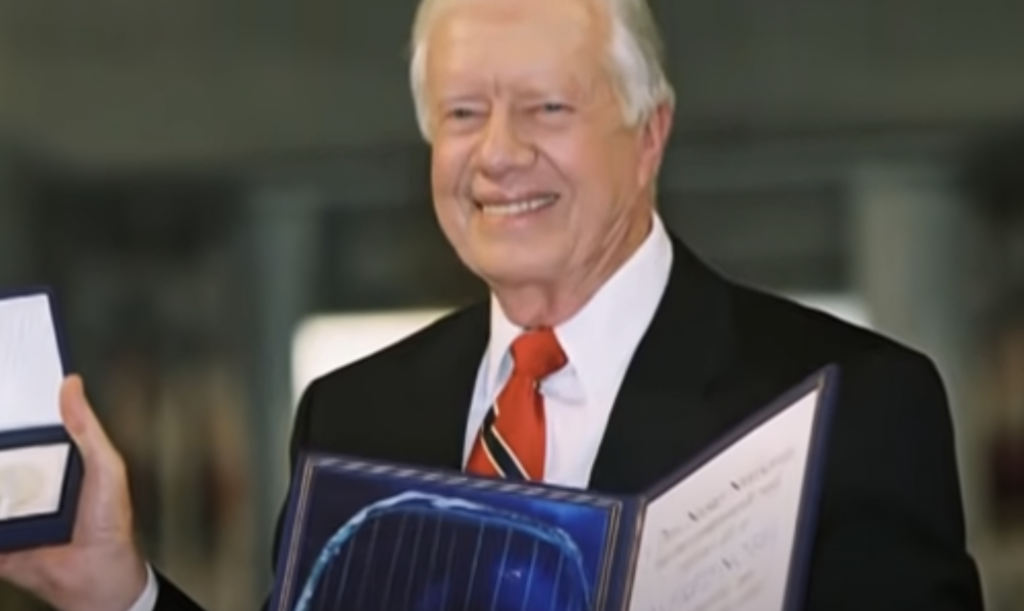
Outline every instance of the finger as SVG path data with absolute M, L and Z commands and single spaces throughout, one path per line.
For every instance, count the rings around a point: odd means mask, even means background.
M 126 465 L 104 430 L 86 396 L 81 377 L 72 375 L 67 378 L 61 388 L 61 407 L 68 431 L 82 458 L 84 474 L 73 540 L 87 546 L 92 543 L 130 542 L 132 534 L 130 496 L 128 491 Z
M 111 443 L 90 405 L 84 391 L 82 379 L 75 374 L 67 377 L 61 387 L 60 398 L 61 413 L 67 429 L 86 462 L 108 459 L 115 454 Z

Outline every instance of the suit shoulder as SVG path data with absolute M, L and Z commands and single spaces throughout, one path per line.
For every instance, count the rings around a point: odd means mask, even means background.
M 417 367 L 434 353 L 442 354 L 449 342 L 479 327 L 482 320 L 486 325 L 486 308 L 478 304 L 449 313 L 403 338 L 369 355 L 333 370 L 314 379 L 305 394 L 332 394 L 340 388 L 349 392 L 367 384 L 375 386 L 379 392 L 381 379 L 398 379 L 404 374 L 411 374 Z
M 393 443 L 409 439 L 395 433 L 417 436 L 422 432 L 395 428 L 396 414 L 407 413 L 417 398 L 415 390 L 427 380 L 445 377 L 445 369 L 453 362 L 463 369 L 481 357 L 487 334 L 488 309 L 485 305 L 466 308 L 449 314 L 377 352 L 318 377 L 305 388 L 294 415 L 290 449 L 293 459 L 301 451 L 317 450 L 352 455 L 390 457 L 395 459 L 406 451 Z
M 907 364 L 915 368 L 935 369 L 930 357 L 892 337 L 842 319 L 837 316 L 784 297 L 749 287 L 733 285 L 734 322 L 738 331 L 736 338 L 741 355 L 758 360 L 767 359 L 803 363 L 809 370 L 828 363 L 861 363 L 880 360 Z M 786 358 L 777 359 L 782 352 Z

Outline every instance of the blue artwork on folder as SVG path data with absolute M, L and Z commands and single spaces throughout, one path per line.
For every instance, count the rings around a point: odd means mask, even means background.
M 355 469 L 346 469 L 346 486 L 333 486 L 317 481 L 309 493 L 303 541 L 287 607 L 292 611 L 332 611 L 336 609 L 386 609 L 390 611 L 443 611 L 455 609 L 590 611 L 602 594 L 600 586 L 611 557 L 608 542 L 615 526 L 617 504 L 604 499 L 593 503 L 570 503 L 549 494 L 516 494 L 504 484 L 453 487 L 440 478 L 418 480 L 413 490 L 407 477 L 389 477 L 378 470 L 365 474 Z M 312 474 L 313 478 L 328 478 L 339 473 L 328 468 Z

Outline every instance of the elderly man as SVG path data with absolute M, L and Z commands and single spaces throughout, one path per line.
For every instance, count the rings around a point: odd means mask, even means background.
M 317 450 L 542 481 L 615 493 L 638 492 L 684 462 L 776 395 L 826 363 L 838 363 L 845 373 L 827 456 L 820 522 L 815 534 L 807 604 L 812 611 L 974 611 L 982 608 L 977 571 L 966 546 L 950 416 L 940 379 L 928 359 L 896 343 L 792 303 L 736 285 L 706 267 L 660 223 L 655 206 L 655 181 L 672 122 L 673 94 L 659 64 L 657 32 L 644 0 L 426 0 L 416 19 L 411 76 L 419 120 L 432 149 L 433 199 L 441 227 L 458 255 L 492 290 L 490 301 L 465 308 L 386 350 L 317 380 L 305 392 L 294 424 L 292 451 Z M 123 465 L 88 407 L 78 380 L 71 378 L 61 398 L 67 425 L 83 452 L 88 473 L 74 542 L 66 546 L 3 557 L 0 574 L 66 611 L 196 611 L 196 605 L 141 557 L 132 539 L 132 520 Z M 504 433 L 517 461 L 484 447 L 495 426 Z M 506 408 L 496 417 L 489 409 L 498 397 Z

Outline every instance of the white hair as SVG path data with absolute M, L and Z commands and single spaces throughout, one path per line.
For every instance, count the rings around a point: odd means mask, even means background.
M 634 125 L 644 122 L 662 103 L 675 104 L 675 93 L 665 74 L 662 41 L 647 0 L 595 0 L 605 3 L 610 14 L 612 29 L 608 48 L 610 64 L 615 77 L 627 124 Z M 421 0 L 413 25 L 411 46 L 410 83 L 420 132 L 427 141 L 431 140 L 429 110 L 426 100 L 426 43 L 431 25 L 440 5 L 450 0 Z

